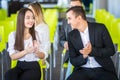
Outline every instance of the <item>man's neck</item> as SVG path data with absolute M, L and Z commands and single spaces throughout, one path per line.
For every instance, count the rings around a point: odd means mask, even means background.
M 85 30 L 88 26 L 88 25 L 87 21 L 83 21 L 80 23 L 80 27 L 79 25 L 78 29 L 80 32 L 84 32 Z

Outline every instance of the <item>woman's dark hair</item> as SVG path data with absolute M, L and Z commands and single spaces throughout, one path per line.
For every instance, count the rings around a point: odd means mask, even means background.
M 19 10 L 17 18 L 17 27 L 16 31 L 15 42 L 14 49 L 20 51 L 24 50 L 24 37 L 25 25 L 24 21 L 25 15 L 27 11 L 31 11 L 33 14 L 32 10 L 31 10 L 27 8 L 23 8 Z M 29 33 L 31 34 L 33 40 L 36 40 L 35 34 L 34 25 L 29 29 Z

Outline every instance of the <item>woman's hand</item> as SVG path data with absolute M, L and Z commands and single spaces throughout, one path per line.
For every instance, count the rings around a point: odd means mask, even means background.
M 36 55 L 39 51 L 39 44 L 37 40 L 35 40 L 33 41 L 34 53 L 36 53 Z

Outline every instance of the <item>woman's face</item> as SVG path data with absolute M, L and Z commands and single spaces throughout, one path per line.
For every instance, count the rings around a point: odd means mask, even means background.
M 31 11 L 27 11 L 25 14 L 25 16 L 24 20 L 25 26 L 26 28 L 30 28 L 34 25 L 35 21 L 33 13 Z
M 37 20 L 38 19 L 36 14 L 35 13 L 34 8 L 33 10 L 32 6 L 27 7 L 32 10 L 35 17 L 35 25 Z

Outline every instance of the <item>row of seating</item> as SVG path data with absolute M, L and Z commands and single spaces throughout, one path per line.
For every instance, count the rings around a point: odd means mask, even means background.
M 58 9 L 54 9 L 52 8 L 50 9 L 44 9 L 44 16 L 45 20 L 49 27 L 50 33 L 50 37 L 51 47 L 49 56 L 50 56 L 49 60 L 50 66 L 50 71 L 49 76 L 50 74 L 50 80 L 52 80 L 52 70 L 53 72 L 52 68 L 55 67 L 56 61 L 56 53 L 57 49 L 58 45 L 57 47 L 58 43 Z
M 118 44 L 118 51 L 120 51 L 120 19 L 119 18 L 115 18 L 114 15 L 113 15 L 104 9 L 99 9 L 95 11 L 95 18 L 98 23 L 102 23 L 105 24 L 112 38 L 114 44 Z

